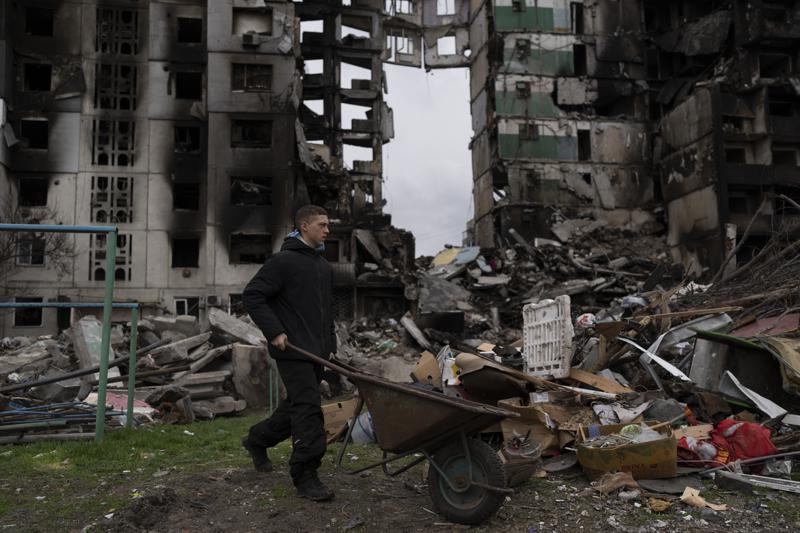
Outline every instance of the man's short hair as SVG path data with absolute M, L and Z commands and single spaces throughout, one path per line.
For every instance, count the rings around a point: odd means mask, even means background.
M 298 209 L 295 215 L 295 228 L 300 229 L 301 224 L 316 216 L 328 216 L 328 212 L 320 206 L 308 204 Z

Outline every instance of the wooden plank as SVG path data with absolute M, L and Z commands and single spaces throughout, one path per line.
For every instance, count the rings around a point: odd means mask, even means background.
M 604 392 L 615 394 L 620 394 L 634 392 L 633 390 L 618 383 L 610 379 L 575 368 L 571 368 L 570 371 L 569 378 L 583 384 L 591 386 Z

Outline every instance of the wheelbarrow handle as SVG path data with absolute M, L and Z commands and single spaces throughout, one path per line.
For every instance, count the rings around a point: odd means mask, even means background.
M 299 353 L 309 359 L 313 362 L 321 365 L 333 371 L 341 374 L 349 378 L 355 377 L 356 373 L 345 365 L 339 363 L 335 363 L 296 346 L 287 341 L 286 346 L 291 349 Z

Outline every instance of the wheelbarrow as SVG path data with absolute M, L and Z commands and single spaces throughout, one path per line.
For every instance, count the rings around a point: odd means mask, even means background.
M 355 425 L 351 420 L 344 443 L 338 454 L 336 462 L 338 468 L 350 474 L 355 474 L 380 466 L 387 476 L 397 476 L 427 459 L 430 466 L 427 479 L 430 496 L 436 510 L 452 522 L 471 525 L 480 524 L 496 513 L 507 495 L 513 491 L 506 487 L 505 473 L 497 452 L 490 445 L 475 437 L 477 433 L 507 418 L 518 417 L 518 413 L 387 380 L 355 369 L 343 363 L 329 361 L 288 343 L 290 348 L 313 361 L 347 377 L 359 389 L 359 400 L 353 416 L 358 416 L 365 402 L 371 415 L 377 444 L 383 451 L 383 460 L 354 470 L 347 470 L 342 467 L 342 461 Z M 394 470 L 389 469 L 389 464 L 414 455 L 413 459 Z

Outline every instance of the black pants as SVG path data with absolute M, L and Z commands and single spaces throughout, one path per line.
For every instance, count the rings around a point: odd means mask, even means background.
M 281 401 L 271 417 L 251 427 L 249 431 L 249 439 L 252 444 L 269 448 L 292 436 L 293 449 L 290 461 L 290 474 L 295 484 L 305 473 L 317 471 L 326 450 L 326 439 L 323 416 L 320 404 L 319 384 L 322 378 L 322 366 L 310 362 L 290 360 L 276 360 L 277 367 L 287 392 L 287 398 Z

